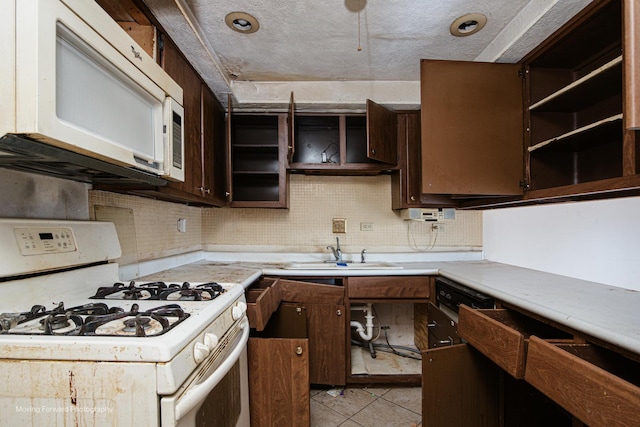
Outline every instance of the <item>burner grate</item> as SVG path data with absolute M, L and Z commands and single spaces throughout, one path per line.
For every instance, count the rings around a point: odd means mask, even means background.
M 98 288 L 95 295 L 89 298 L 96 299 L 148 300 L 185 301 L 208 301 L 216 298 L 225 291 L 223 287 L 217 283 L 211 282 L 193 286 L 188 282 L 184 282 L 180 285 L 175 283 L 167 284 L 164 282 L 156 282 L 138 283 L 131 281 L 128 285 L 121 283 L 116 283 L 111 286 Z
M 139 337 L 160 335 L 170 330 L 190 316 L 177 304 L 169 304 L 157 307 L 141 312 L 138 304 L 133 304 L 128 312 L 120 307 L 109 307 L 103 303 L 91 303 L 66 309 L 63 303 L 59 303 L 57 307 L 49 311 L 45 310 L 43 305 L 35 305 L 29 312 L 21 313 L 6 313 L 0 314 L 0 333 L 37 335 L 93 336 L 97 335 L 114 336 L 134 336 Z

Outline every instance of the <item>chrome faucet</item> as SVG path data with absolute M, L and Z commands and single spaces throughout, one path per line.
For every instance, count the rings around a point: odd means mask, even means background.
M 339 239 L 340 238 L 336 237 L 337 245 L 337 247 L 331 246 L 327 246 L 327 249 L 329 249 L 332 251 L 334 258 L 335 256 L 335 261 L 341 262 L 342 260 L 342 252 L 340 246 Z

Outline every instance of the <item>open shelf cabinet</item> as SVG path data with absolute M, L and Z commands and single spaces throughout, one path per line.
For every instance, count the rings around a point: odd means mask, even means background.
M 232 207 L 265 207 L 288 208 L 286 163 L 287 129 L 288 114 L 234 114 L 229 100 L 229 113 L 227 117 L 227 132 L 229 156 L 229 168 L 230 172 L 228 196 Z
M 623 143 L 624 139 L 623 112 L 623 78 L 622 1 L 611 1 L 578 25 L 527 64 L 529 98 L 528 116 L 529 120 L 529 130 L 527 151 L 529 170 L 528 189 L 532 191 L 561 186 L 576 185 L 623 176 Z

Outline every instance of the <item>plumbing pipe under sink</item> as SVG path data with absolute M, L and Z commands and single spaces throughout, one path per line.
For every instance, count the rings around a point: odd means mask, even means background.
M 357 306 L 352 306 L 349 308 L 353 311 L 363 311 L 365 315 L 366 323 L 366 332 L 365 327 L 361 322 L 352 320 L 349 325 L 356 328 L 356 330 L 362 339 L 366 341 L 371 341 L 373 337 L 373 326 L 374 328 L 373 319 L 373 311 L 371 302 L 366 304 Z

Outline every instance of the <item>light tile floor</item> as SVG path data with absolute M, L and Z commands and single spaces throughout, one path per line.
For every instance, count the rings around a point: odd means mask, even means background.
M 421 426 L 421 400 L 422 395 L 420 387 L 411 387 L 407 388 L 363 388 L 327 389 L 311 388 L 311 427 L 410 427 Z M 335 395 L 336 389 L 339 394 Z

